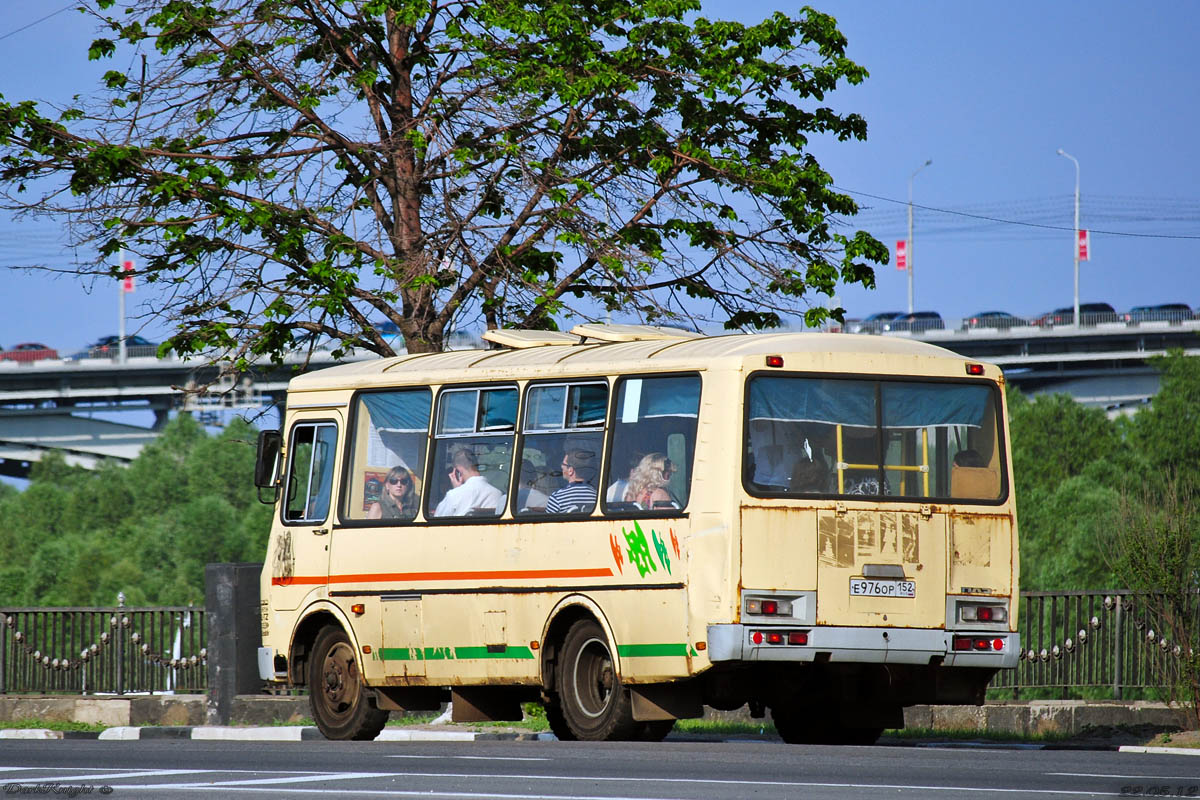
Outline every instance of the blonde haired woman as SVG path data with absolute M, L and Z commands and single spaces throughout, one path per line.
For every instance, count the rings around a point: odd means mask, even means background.
M 630 473 L 629 481 L 624 497 L 624 501 L 636 503 L 643 509 L 649 509 L 669 507 L 677 507 L 666 487 L 673 473 L 673 464 L 663 453 L 649 453 L 643 457 Z

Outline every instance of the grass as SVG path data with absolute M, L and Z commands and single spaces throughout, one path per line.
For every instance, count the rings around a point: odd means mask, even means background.
M 749 723 L 722 721 L 706 721 L 702 719 L 682 719 L 677 721 L 673 730 L 680 733 L 699 734 L 740 735 L 752 735 L 775 734 L 774 724 L 766 721 Z
M 1073 737 L 1062 733 L 1022 734 L 1006 731 L 981 729 L 955 729 L 906 728 L 885 730 L 883 736 L 901 740 L 974 741 L 982 740 L 989 741 L 1047 743 L 1067 741 Z
M 0 722 L 0 728 L 11 729 L 45 729 L 68 732 L 100 732 L 111 726 L 95 723 L 86 723 L 74 721 L 58 721 L 29 718 Z

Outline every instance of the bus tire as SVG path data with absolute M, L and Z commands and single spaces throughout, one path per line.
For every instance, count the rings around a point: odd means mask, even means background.
M 586 741 L 626 740 L 637 738 L 641 725 L 633 720 L 631 695 L 618 676 L 617 664 L 603 630 L 593 619 L 582 619 L 573 623 L 566 636 L 559 665 L 557 685 L 565 725 L 576 739 Z
M 840 729 L 840 743 L 848 745 L 874 745 L 883 732 L 884 728 L 875 726 L 851 727 L 847 726 Z
M 875 743 L 883 731 L 883 727 L 865 726 L 847 726 L 828 723 L 829 718 L 836 719 L 836 712 L 831 709 L 818 707 L 776 706 L 771 709 L 772 718 L 777 732 L 784 742 L 791 744 L 852 745 L 870 745 Z
M 344 631 L 338 627 L 328 626 L 321 629 L 314 642 L 313 657 L 308 670 L 311 708 L 316 725 L 325 737 L 332 740 L 374 740 L 388 719 L 388 712 L 375 707 L 370 691 L 364 684 L 357 655 Z
M 827 728 L 823 732 L 815 719 L 828 719 L 826 715 L 818 714 L 793 706 L 771 706 L 771 715 L 777 733 L 784 742 L 790 744 L 818 744 L 831 742 L 831 737 L 836 736 L 837 729 Z
M 544 704 L 547 721 L 551 731 L 559 741 L 576 741 L 577 738 L 566 722 L 562 709 L 561 701 L 556 695 Z
M 638 739 L 642 741 L 651 742 L 660 742 L 669 734 L 674 727 L 676 720 L 672 719 L 662 720 L 646 721 L 639 723 Z

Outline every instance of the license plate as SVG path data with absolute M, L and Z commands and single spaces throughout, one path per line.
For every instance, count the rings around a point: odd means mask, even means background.
M 850 578 L 850 596 L 857 596 L 915 598 L 915 582 L 908 580 L 887 580 L 856 578 Z

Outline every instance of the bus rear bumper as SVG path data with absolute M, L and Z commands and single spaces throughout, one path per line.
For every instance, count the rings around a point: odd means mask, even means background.
M 1017 666 L 1021 652 L 1019 634 L 1014 632 L 994 632 L 946 631 L 938 629 L 866 628 L 820 626 L 804 626 L 807 644 L 787 644 L 790 629 L 738 624 L 716 624 L 707 627 L 707 646 L 709 659 L 714 662 L 822 662 L 930 665 L 988 668 L 1011 668 Z M 955 649 L 955 640 L 973 637 L 989 649 Z M 765 635 L 770 632 L 785 633 L 782 643 L 756 642 L 756 633 Z

